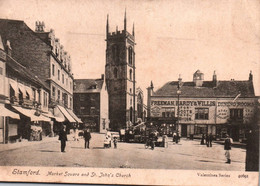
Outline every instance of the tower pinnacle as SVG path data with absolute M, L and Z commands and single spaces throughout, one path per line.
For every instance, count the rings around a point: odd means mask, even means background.
M 126 7 L 125 9 L 124 22 L 124 29 L 126 32 L 127 25 L 126 12 Z
M 107 14 L 107 21 L 106 30 L 107 34 L 106 32 L 107 36 L 109 33 L 109 14 Z

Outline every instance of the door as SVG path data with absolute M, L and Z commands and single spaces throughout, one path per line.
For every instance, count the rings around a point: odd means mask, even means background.
M 182 124 L 181 129 L 181 136 L 183 137 L 187 137 L 187 125 L 186 124 Z

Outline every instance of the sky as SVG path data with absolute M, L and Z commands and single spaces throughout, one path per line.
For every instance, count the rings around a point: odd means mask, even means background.
M 110 31 L 115 31 L 117 25 L 119 30 L 123 30 L 124 11 L 127 11 L 127 30 L 131 33 L 134 22 L 135 26 L 135 39 L 137 44 L 135 48 L 136 58 L 136 72 L 137 86 L 141 88 L 146 96 L 146 89 L 152 80 L 156 90 L 169 81 L 177 81 L 180 73 L 183 81 L 192 81 L 193 73 L 198 69 L 203 72 L 205 80 L 212 80 L 213 71 L 216 71 L 218 80 L 248 80 L 250 70 L 252 70 L 256 96 L 260 94 L 260 0 L 219 0 L 215 1 L 195 0 L 128 0 L 124 1 L 92 0 L 0 0 L 0 18 L 23 20 L 31 29 L 35 30 L 35 21 L 45 21 L 46 30 L 55 29 L 55 35 L 71 56 L 74 78 L 100 78 L 105 71 L 106 29 L 106 18 L 109 13 Z

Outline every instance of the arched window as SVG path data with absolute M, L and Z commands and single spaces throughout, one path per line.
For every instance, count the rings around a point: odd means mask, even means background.
M 132 58 L 133 60 L 132 53 L 133 55 L 132 47 L 129 47 L 128 50 L 128 61 L 131 66 L 132 64 Z
M 130 80 L 132 80 L 132 68 L 131 70 L 130 68 L 129 73 Z
M 114 70 L 114 78 L 118 78 L 118 71 L 116 67 Z

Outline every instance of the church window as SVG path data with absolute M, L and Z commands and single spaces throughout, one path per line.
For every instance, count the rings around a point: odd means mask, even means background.
M 131 70 L 130 68 L 129 73 L 130 80 L 132 80 L 132 68 Z
M 118 78 L 118 71 L 116 67 L 114 70 L 114 78 Z
M 133 59 L 132 54 L 133 54 L 132 47 L 129 47 L 128 52 L 128 61 L 131 66 L 132 64 L 132 57 Z

